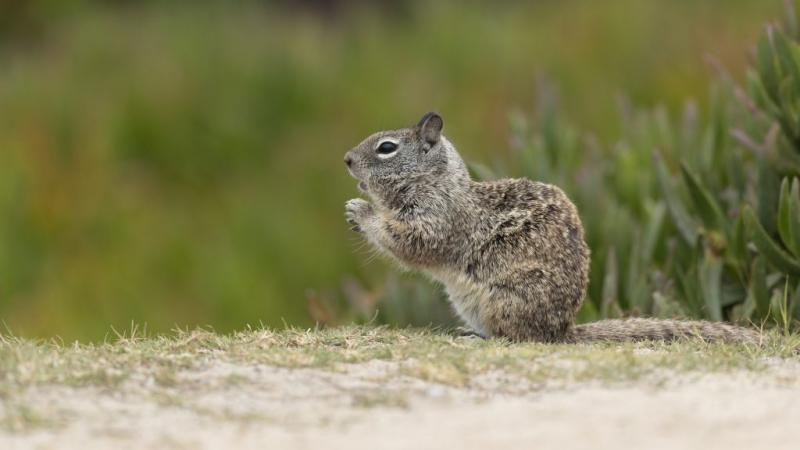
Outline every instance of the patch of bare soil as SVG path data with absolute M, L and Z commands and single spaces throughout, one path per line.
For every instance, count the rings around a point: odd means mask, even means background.
M 363 449 L 455 448 L 462 449 L 518 448 L 675 449 L 798 448 L 797 427 L 800 422 L 800 386 L 797 382 L 798 363 L 780 360 L 770 371 L 676 376 L 654 383 L 642 379 L 623 386 L 595 382 L 560 385 L 556 383 L 536 384 L 497 372 L 478 376 L 467 386 L 446 386 L 403 375 L 399 362 L 374 362 L 341 366 L 337 371 L 279 368 L 267 365 L 242 365 L 218 361 L 200 370 L 182 371 L 167 379 L 135 378 L 113 387 L 44 386 L 30 388 L 20 395 L 31 425 L 23 431 L 0 432 L 0 449 L 237 449 Z M 0 413 L 14 406 L 0 403 Z

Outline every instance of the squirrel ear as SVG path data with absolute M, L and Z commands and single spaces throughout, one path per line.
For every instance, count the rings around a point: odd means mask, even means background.
M 423 116 L 417 125 L 417 131 L 422 139 L 432 146 L 439 142 L 443 126 L 443 119 L 436 112 L 429 112 Z

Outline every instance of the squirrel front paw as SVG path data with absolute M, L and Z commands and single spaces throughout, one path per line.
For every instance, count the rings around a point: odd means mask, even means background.
M 348 223 L 352 226 L 351 230 L 361 233 L 363 231 L 362 224 L 364 219 L 373 213 L 372 206 L 366 200 L 359 198 L 347 200 L 345 207 L 345 216 Z

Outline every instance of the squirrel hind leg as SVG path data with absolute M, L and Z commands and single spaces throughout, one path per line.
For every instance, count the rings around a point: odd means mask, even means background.
M 553 282 L 547 271 L 540 269 L 521 270 L 504 279 L 496 280 L 491 286 L 491 298 L 482 303 L 480 314 L 482 324 L 492 336 L 504 337 L 514 341 L 528 341 L 558 343 L 566 341 L 584 293 L 579 284 L 565 285 Z
M 492 336 L 503 337 L 515 342 L 524 342 L 528 341 L 548 343 L 563 342 L 569 331 L 573 316 L 570 311 L 548 302 L 542 302 L 532 301 L 510 295 L 506 295 L 492 300 L 491 307 L 482 311 L 482 321 L 488 331 Z

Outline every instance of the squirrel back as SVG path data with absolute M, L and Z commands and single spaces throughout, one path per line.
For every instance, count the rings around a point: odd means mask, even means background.
M 359 198 L 346 202 L 346 216 L 354 231 L 362 233 L 377 250 L 409 269 L 421 271 L 444 285 L 455 312 L 476 333 L 485 337 L 500 336 L 517 341 L 561 342 L 622 341 L 649 339 L 673 339 L 685 336 L 698 336 L 710 340 L 756 340 L 757 332 L 727 324 L 706 322 L 644 319 L 608 320 L 575 326 L 574 319 L 586 295 L 589 278 L 590 255 L 577 209 L 562 190 L 555 186 L 525 179 L 509 179 L 479 182 L 472 180 L 461 157 L 451 142 L 442 135 L 443 120 L 437 113 L 427 113 L 415 127 L 374 133 L 345 155 L 345 162 L 359 189 L 370 197 L 371 201 Z

